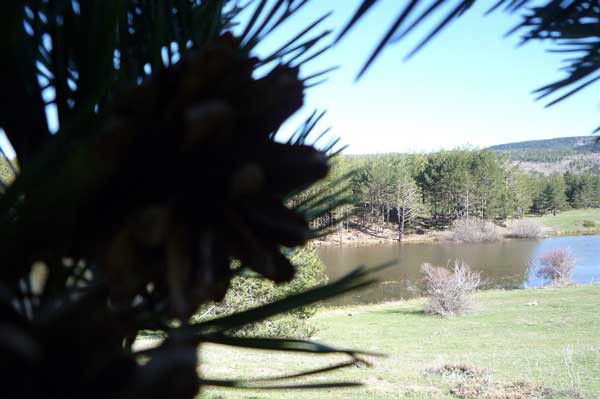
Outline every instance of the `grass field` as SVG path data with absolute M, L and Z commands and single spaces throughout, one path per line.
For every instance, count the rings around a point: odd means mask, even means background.
M 600 233 L 600 209 L 596 208 L 592 208 L 588 209 L 579 209 L 559 212 L 554 216 L 550 214 L 541 217 L 537 216 L 531 216 L 530 219 L 541 223 L 552 230 L 552 234 L 562 235 L 577 234 L 593 234 Z M 591 221 L 595 223 L 595 227 L 585 227 L 583 224 L 584 221 Z
M 438 398 L 477 397 L 499 399 L 544 398 L 591 398 L 600 397 L 600 284 L 575 287 L 482 292 L 477 294 L 478 310 L 466 316 L 443 319 L 426 315 L 422 312 L 423 300 L 417 300 L 368 306 L 323 310 L 313 319 L 320 329 L 317 340 L 339 346 L 386 353 L 388 358 L 373 358 L 373 368 L 355 367 L 292 382 L 361 381 L 365 383 L 364 387 L 326 390 L 241 391 L 206 389 L 201 398 Z M 209 378 L 262 377 L 283 374 L 329 364 L 342 357 L 319 357 L 312 355 L 283 355 L 275 353 L 240 350 L 207 344 L 202 350 L 203 374 Z M 467 374 L 451 369 L 459 364 L 483 370 L 478 378 L 469 378 Z M 543 388 L 552 389 L 552 396 L 542 396 Z M 432 373 L 432 369 L 444 370 L 448 372 Z

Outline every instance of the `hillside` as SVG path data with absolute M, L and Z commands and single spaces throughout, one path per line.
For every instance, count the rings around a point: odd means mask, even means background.
M 600 143 L 596 143 L 597 136 L 578 136 L 576 137 L 567 137 L 544 140 L 535 140 L 497 145 L 489 147 L 490 150 L 503 155 L 526 172 L 548 174 L 569 172 L 576 173 L 590 172 L 600 174 Z
M 578 136 L 574 137 L 566 137 L 543 140 L 534 140 L 496 145 L 489 147 L 491 149 L 495 151 L 510 151 L 537 150 L 560 150 L 583 151 L 598 151 L 599 147 L 594 145 L 595 141 L 598 138 L 594 136 Z

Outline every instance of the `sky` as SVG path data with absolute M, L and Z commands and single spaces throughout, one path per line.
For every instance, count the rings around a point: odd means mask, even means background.
M 545 108 L 543 100 L 536 102 L 532 90 L 562 77 L 560 56 L 546 51 L 550 44 L 531 43 L 517 48 L 519 37 L 515 35 L 506 38 L 505 33 L 519 21 L 518 16 L 498 12 L 489 16 L 483 15 L 486 10 L 483 6 L 476 6 L 446 29 L 414 57 L 405 62 L 404 57 L 432 26 L 425 26 L 404 41 L 388 47 L 359 81 L 354 81 L 358 72 L 370 53 L 398 14 L 403 3 L 396 0 L 382 0 L 345 39 L 324 55 L 311 63 L 303 75 L 339 64 L 341 69 L 331 74 L 327 83 L 308 90 L 304 108 L 282 127 L 283 137 L 297 127 L 313 109 L 328 110 L 323 127 L 331 126 L 331 137 L 341 137 L 341 142 L 348 145 L 346 153 L 360 154 L 369 153 L 431 151 L 468 146 L 479 148 L 508 142 L 588 135 L 600 124 L 599 102 L 593 85 L 574 96 L 549 108 Z M 339 30 L 354 12 L 357 2 L 352 0 L 313 1 L 259 49 L 259 53 L 266 52 L 282 40 L 300 31 L 307 23 L 331 9 L 334 13 L 322 26 Z
M 348 146 L 344 153 L 355 154 L 397 152 L 426 152 L 467 146 L 481 148 L 502 143 L 570 136 L 589 135 L 600 123 L 599 103 L 595 91 L 598 85 L 593 85 L 570 98 L 549 108 L 544 108 L 544 100 L 536 102 L 532 90 L 562 77 L 560 55 L 549 53 L 547 44 L 531 43 L 517 48 L 518 36 L 503 37 L 519 21 L 518 16 L 497 12 L 489 16 L 482 16 L 490 2 L 480 1 L 462 17 L 455 21 L 409 61 L 404 61 L 404 57 L 431 28 L 431 24 L 425 25 L 401 42 L 387 47 L 363 77 L 356 82 L 357 73 L 406 2 L 397 0 L 381 0 L 340 43 L 302 69 L 303 76 L 337 65 L 340 69 L 330 74 L 328 82 L 308 90 L 305 97 L 305 106 L 282 127 L 280 136 L 284 139 L 299 126 L 314 109 L 328 111 L 319 128 L 331 127 L 329 138 L 341 138 L 341 143 Z M 317 18 L 331 10 L 333 14 L 317 30 L 334 29 L 333 38 L 354 13 L 359 0 L 312 0 L 292 19 L 272 33 L 257 49 L 259 55 L 268 53 L 296 34 Z M 0 134 L 0 146 L 13 156 L 4 134 Z M 56 129 L 55 116 L 49 115 L 50 130 Z

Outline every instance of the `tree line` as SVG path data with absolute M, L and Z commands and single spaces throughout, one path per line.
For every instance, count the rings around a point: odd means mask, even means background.
M 524 173 L 504 156 L 489 150 L 457 149 L 424 154 L 343 155 L 335 158 L 331 174 L 322 182 L 303 195 L 321 193 L 321 200 L 325 205 L 329 198 L 339 198 L 334 193 L 345 190 L 348 201 L 335 211 L 325 213 L 314 221 L 315 227 L 334 226 L 340 229 L 355 225 L 379 228 L 387 223 L 397 224 L 400 238 L 407 232 L 430 228 L 443 228 L 457 219 L 471 219 L 490 220 L 500 222 L 507 219 L 521 218 L 525 215 L 555 213 L 566 208 L 600 207 L 600 176 L 593 174 L 575 174 L 571 173 L 548 175 Z M 300 195 L 295 201 L 302 201 Z

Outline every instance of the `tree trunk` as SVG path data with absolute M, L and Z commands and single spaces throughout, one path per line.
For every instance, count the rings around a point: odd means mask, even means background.
M 467 190 L 466 193 L 466 218 L 468 221 L 469 217 L 469 190 Z
M 398 203 L 397 208 L 398 219 L 399 227 L 399 232 L 398 241 L 400 241 L 401 243 L 404 234 L 405 216 L 405 211 L 404 207 L 401 207 L 400 203 Z M 402 211 L 399 210 L 403 209 L 402 210 Z
M 401 241 L 404 235 L 405 221 L 406 216 L 403 209 L 402 215 L 402 219 L 400 228 L 399 241 Z

